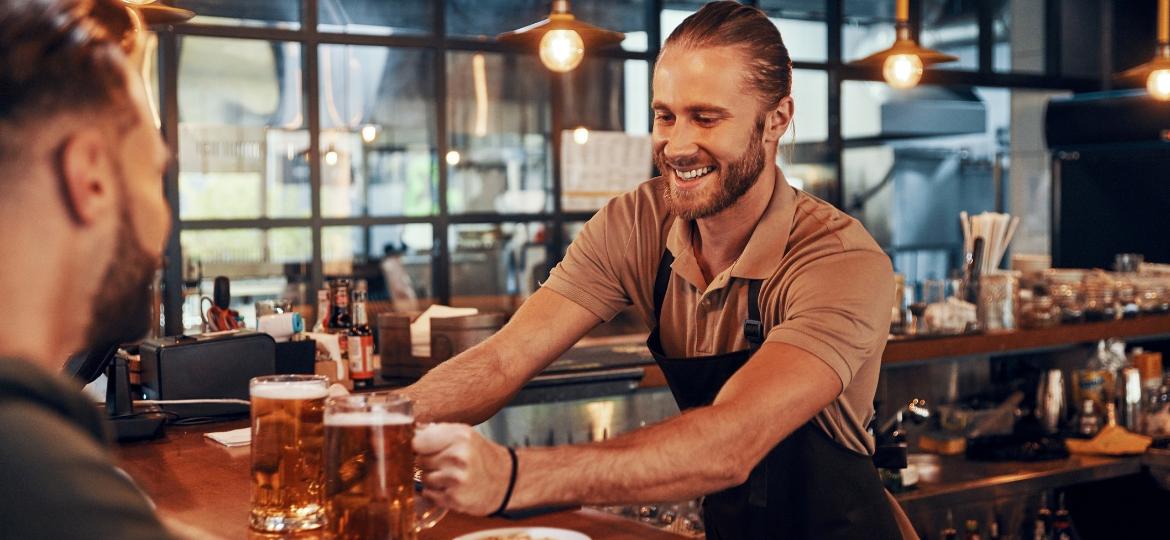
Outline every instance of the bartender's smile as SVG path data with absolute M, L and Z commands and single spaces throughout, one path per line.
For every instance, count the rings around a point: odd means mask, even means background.
M 685 169 L 675 168 L 671 168 L 674 174 L 676 184 L 680 189 L 689 190 L 697 188 L 706 179 L 710 177 L 717 169 L 714 165 L 702 167 Z

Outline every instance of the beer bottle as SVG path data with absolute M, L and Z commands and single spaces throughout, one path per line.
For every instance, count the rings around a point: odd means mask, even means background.
M 353 306 L 353 323 L 348 332 L 348 349 L 350 372 L 351 377 L 356 387 L 367 387 L 372 385 L 374 377 L 373 335 L 368 323 L 367 304 L 367 291 L 358 288 L 354 291 Z
M 1052 540 L 1071 540 L 1072 536 L 1070 515 L 1065 505 L 1065 493 L 1062 492 L 1059 496 L 1059 501 L 1058 508 L 1054 514 L 1052 530 Z
M 352 324 L 350 309 L 350 281 L 346 279 L 338 279 L 333 282 L 332 297 L 333 297 L 332 314 L 329 323 L 329 332 L 339 335 L 339 344 L 343 361 L 348 361 L 347 350 L 348 342 L 347 337 Z
M 966 534 L 965 540 L 981 540 L 981 536 L 979 530 L 979 525 L 977 521 L 973 519 L 970 519 L 965 522 L 965 526 Z
M 318 298 L 316 316 L 316 321 L 312 330 L 314 332 L 328 332 L 328 320 L 332 315 L 330 303 L 330 298 L 331 292 L 328 286 L 318 291 Z
M 1050 532 L 1052 517 L 1052 512 L 1048 507 L 1047 491 L 1041 494 L 1040 506 L 1037 511 L 1033 529 L 1033 540 L 1050 540 Z
M 958 536 L 957 530 L 954 527 L 953 514 L 951 510 L 947 510 L 946 527 L 940 533 L 941 540 L 957 540 Z

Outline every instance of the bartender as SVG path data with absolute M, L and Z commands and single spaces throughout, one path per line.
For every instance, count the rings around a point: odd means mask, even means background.
M 419 420 L 480 423 L 492 415 L 529 380 L 595 326 L 631 304 L 652 329 L 647 342 L 682 412 L 678 417 L 598 443 L 542 448 L 509 449 L 486 440 L 465 424 L 436 424 L 419 430 L 414 445 L 424 471 L 425 496 L 455 510 L 478 515 L 544 505 L 603 504 L 686 499 L 705 495 L 704 521 L 709 539 L 816 538 L 903 538 L 904 516 L 882 486 L 871 459 L 875 444 L 867 430 L 890 319 L 893 277 L 890 261 L 860 224 L 830 205 L 789 186 L 775 161 L 779 143 L 794 117 L 791 60 L 776 28 L 760 10 L 727 1 L 709 3 L 682 23 L 665 42 L 653 77 L 654 161 L 662 175 L 611 201 L 589 221 L 547 281 L 496 336 L 435 369 L 406 391 L 417 402 Z

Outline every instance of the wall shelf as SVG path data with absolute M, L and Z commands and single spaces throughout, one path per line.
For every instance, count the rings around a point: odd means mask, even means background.
M 1022 330 L 940 337 L 896 337 L 889 341 L 883 355 L 883 366 L 917 362 L 937 358 L 1043 352 L 1057 350 L 1109 338 L 1122 338 L 1128 341 L 1137 341 L 1170 338 L 1170 315 L 1149 315 L 1135 318 L 1111 321 L 1062 325 L 1049 329 Z

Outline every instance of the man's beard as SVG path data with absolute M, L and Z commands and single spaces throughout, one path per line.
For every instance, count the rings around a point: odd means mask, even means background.
M 158 258 L 150 255 L 140 246 L 131 227 L 129 211 L 124 205 L 119 226 L 115 256 L 104 274 L 101 288 L 95 296 L 91 312 L 91 320 L 87 335 L 87 345 L 91 347 L 105 347 L 135 341 L 141 338 L 150 327 L 152 310 L 151 305 L 152 297 L 149 288 L 159 264 Z
M 704 193 L 690 193 L 679 190 L 673 181 L 666 181 L 665 198 L 668 209 L 677 216 L 685 220 L 691 220 L 708 217 L 718 213 L 731 206 L 756 183 L 765 165 L 765 155 L 762 141 L 763 123 L 757 122 L 746 150 L 726 168 L 720 168 L 712 174 L 718 173 L 720 182 L 715 188 L 716 192 L 704 201 Z M 662 149 L 655 152 L 655 163 L 660 172 L 665 175 L 671 174 L 673 169 L 664 156 Z M 698 165 L 699 159 L 689 159 L 675 163 L 684 167 L 688 166 L 688 162 Z

